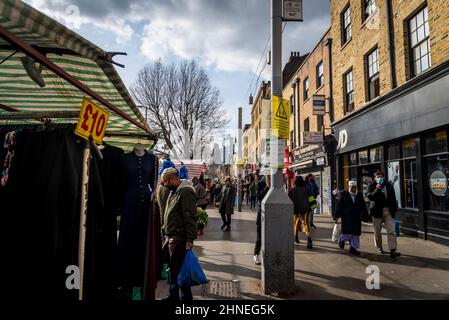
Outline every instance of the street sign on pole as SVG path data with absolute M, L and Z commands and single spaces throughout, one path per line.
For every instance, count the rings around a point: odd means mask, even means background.
M 283 20 L 286 21 L 303 21 L 303 7 L 302 0 L 284 0 L 283 3 Z
M 290 119 L 289 120 L 290 109 L 289 100 L 280 98 L 282 97 L 272 95 L 272 103 L 273 127 L 274 135 L 281 139 L 289 139 L 290 127 L 289 129 Z

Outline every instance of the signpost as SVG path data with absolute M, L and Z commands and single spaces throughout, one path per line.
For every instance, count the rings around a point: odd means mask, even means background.
M 303 21 L 303 7 L 302 0 L 284 0 L 283 3 L 283 20 L 286 21 Z

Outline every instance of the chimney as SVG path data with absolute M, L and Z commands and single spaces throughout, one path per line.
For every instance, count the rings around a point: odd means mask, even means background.
M 299 60 L 300 56 L 300 52 L 298 50 L 297 52 L 293 51 L 290 56 L 289 62 L 296 60 Z

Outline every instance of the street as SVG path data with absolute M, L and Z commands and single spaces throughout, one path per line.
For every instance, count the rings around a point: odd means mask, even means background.
M 253 261 L 253 251 L 256 235 L 255 212 L 244 206 L 242 212 L 234 212 L 232 223 L 232 229 L 229 233 L 219 230 L 222 222 L 217 209 L 208 208 L 209 222 L 205 229 L 204 234 L 197 239 L 194 250 L 210 282 L 208 286 L 192 288 L 195 300 L 216 299 L 313 299 L 389 299 L 393 300 L 404 299 L 449 299 L 449 248 L 432 242 L 404 236 L 398 238 L 398 249 L 403 255 L 393 261 L 388 255 L 378 256 L 373 243 L 373 233 L 371 225 L 364 225 L 361 240 L 361 257 L 350 256 L 347 249 L 344 251 L 331 241 L 333 222 L 329 216 L 315 215 L 317 229 L 314 234 L 314 247 L 311 251 L 306 248 L 305 237 L 301 238 L 301 244 L 295 244 L 295 270 L 296 294 L 288 297 L 265 296 L 260 288 L 260 266 L 256 266 Z M 377 265 L 380 270 L 380 290 L 368 290 L 365 285 L 365 280 L 369 275 L 364 273 L 368 265 Z M 157 290 L 158 300 L 166 295 L 168 288 L 166 281 L 160 281 Z M 214 295 L 209 292 L 219 293 Z

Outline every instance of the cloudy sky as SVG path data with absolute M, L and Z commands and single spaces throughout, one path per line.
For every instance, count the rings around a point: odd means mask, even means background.
M 123 80 L 128 87 L 132 84 L 139 69 L 146 63 L 159 59 L 169 62 L 181 59 L 196 59 L 207 71 L 214 85 L 220 89 L 224 100 L 223 106 L 231 120 L 229 129 L 237 127 L 237 107 L 244 106 L 244 123 L 250 122 L 250 106 L 248 106 L 248 90 L 255 95 L 257 89 L 256 80 L 263 68 L 259 83 L 263 80 L 269 80 L 270 70 L 264 63 L 267 55 L 261 56 L 269 37 L 270 23 L 270 0 L 24 0 L 29 4 L 71 28 L 106 51 L 126 51 L 128 56 L 115 59 L 125 65 L 125 69 L 117 68 Z M 299 51 L 305 53 L 311 50 L 329 26 L 329 0 L 304 0 L 304 22 L 290 22 L 286 25 L 283 35 L 283 55 L 285 64 L 291 51 Z M 258 66 L 260 59 L 262 63 Z M 250 89 L 251 80 L 253 84 Z

